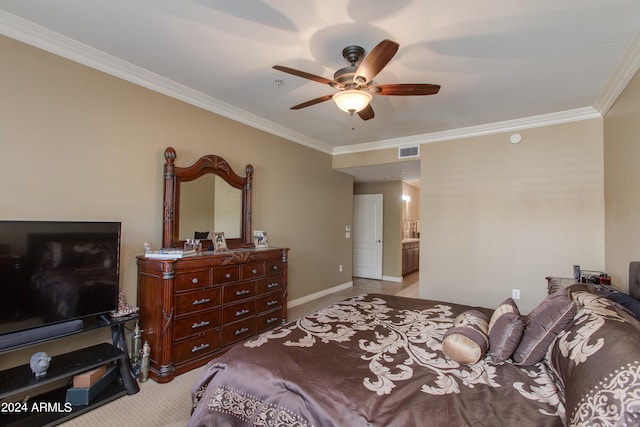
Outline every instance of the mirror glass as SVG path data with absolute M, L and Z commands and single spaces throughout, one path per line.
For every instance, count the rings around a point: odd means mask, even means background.
M 194 232 L 224 232 L 225 239 L 242 238 L 242 190 L 233 187 L 217 175 L 207 174 L 192 181 L 180 183 L 179 198 L 180 213 L 179 220 L 179 240 L 194 239 Z M 213 238 L 209 234 L 209 239 Z

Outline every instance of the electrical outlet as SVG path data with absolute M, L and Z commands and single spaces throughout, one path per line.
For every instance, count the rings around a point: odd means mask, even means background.
M 515 300 L 519 300 L 520 298 L 520 290 L 518 289 L 512 289 L 512 298 Z
M 339 265 L 338 269 L 340 273 L 341 272 L 343 271 L 343 265 Z

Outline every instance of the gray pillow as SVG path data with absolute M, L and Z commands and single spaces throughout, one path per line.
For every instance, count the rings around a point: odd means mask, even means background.
M 555 292 L 544 299 L 526 318 L 524 333 L 520 343 L 513 355 L 513 360 L 519 365 L 527 366 L 535 364 L 543 359 L 549 347 L 559 333 L 567 327 L 573 319 L 576 313 L 576 307 L 573 301 L 571 301 L 565 292 Z
M 548 295 L 565 289 L 574 284 L 579 283 L 573 278 L 568 278 L 551 276 L 545 278 L 547 279 Z
M 487 317 L 482 313 L 476 310 L 468 310 L 456 317 L 453 327 L 448 330 L 443 337 L 442 350 L 445 355 L 459 363 L 466 364 L 474 364 L 484 357 L 489 346 Z
M 637 300 L 628 295 L 621 292 L 616 292 L 608 295 L 607 298 L 621 305 L 629 311 L 638 320 L 640 320 L 640 301 Z
M 489 350 L 492 363 L 497 364 L 501 364 L 510 358 L 520 343 L 524 329 L 524 322 L 521 316 L 518 308 L 515 302 L 512 298 L 508 298 L 499 305 L 494 312 L 491 318 L 488 331 L 489 337 Z

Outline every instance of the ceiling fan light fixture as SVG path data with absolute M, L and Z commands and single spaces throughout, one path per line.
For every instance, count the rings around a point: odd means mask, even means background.
M 332 98 L 338 107 L 342 110 L 351 114 L 359 112 L 368 106 L 373 97 L 369 92 L 355 89 L 349 89 L 335 93 Z
M 420 83 L 373 84 L 373 80 L 386 66 L 396 53 L 399 47 L 398 43 L 388 40 L 384 40 L 379 43 L 365 56 L 363 47 L 352 45 L 345 48 L 342 53 L 344 58 L 350 65 L 336 71 L 332 80 L 303 71 L 280 65 L 273 65 L 274 69 L 329 86 L 340 91 L 338 93 L 321 96 L 291 107 L 290 110 L 297 110 L 308 107 L 333 99 L 338 107 L 352 116 L 356 113 L 364 121 L 369 120 L 375 117 L 373 109 L 370 105 L 373 95 L 380 96 L 403 96 L 432 95 L 438 93 L 441 85 Z

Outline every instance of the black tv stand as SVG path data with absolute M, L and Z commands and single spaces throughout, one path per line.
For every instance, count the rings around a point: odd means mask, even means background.
M 91 322 L 85 321 L 86 327 L 73 333 L 79 333 L 102 327 L 111 327 L 113 343 L 101 343 L 96 345 L 53 357 L 46 375 L 36 379 L 28 364 L 8 369 L 0 372 L 0 418 L 3 426 L 54 426 L 126 394 L 136 394 L 139 388 L 131 367 L 127 350 L 124 326 L 126 322 L 138 319 L 139 315 L 135 314 L 119 318 L 98 317 Z M 87 406 L 72 406 L 65 404 L 66 392 L 70 379 L 75 375 L 109 363 L 117 363 L 119 370 L 120 378 L 109 386 Z M 54 390 L 37 395 L 38 389 L 44 389 L 46 385 Z M 55 336 L 45 340 L 39 340 L 35 343 L 54 340 L 62 337 Z M 28 344 L 22 344 L 12 349 L 23 348 Z M 25 395 L 30 394 L 36 397 L 25 399 Z M 61 336 L 69 336 L 68 332 Z M 10 349 L 3 349 L 4 353 Z M 60 387 L 55 386 L 63 382 Z
M 75 333 L 84 329 L 84 322 L 80 319 L 49 325 L 33 329 L 7 334 L 0 336 L 0 352 L 11 351 L 23 346 L 31 346 L 35 343 L 48 341 L 53 337 L 64 336 Z

